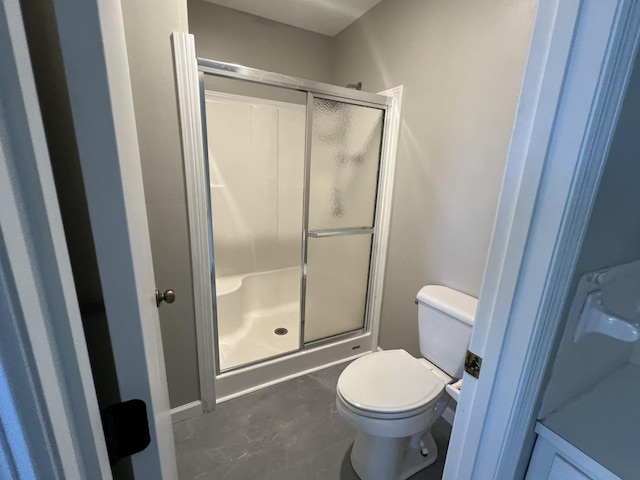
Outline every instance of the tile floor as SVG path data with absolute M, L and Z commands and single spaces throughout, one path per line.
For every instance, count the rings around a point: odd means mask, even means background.
M 253 480 L 358 480 L 349 462 L 350 449 L 354 438 L 354 430 L 339 417 L 335 404 L 335 386 L 339 375 L 347 364 L 341 364 L 269 387 L 219 405 L 215 412 L 189 419 L 174 425 L 179 474 L 180 480 Z M 439 449 L 439 457 L 435 464 L 413 476 L 410 480 L 433 480 L 441 478 L 451 426 L 440 418 L 432 430 Z

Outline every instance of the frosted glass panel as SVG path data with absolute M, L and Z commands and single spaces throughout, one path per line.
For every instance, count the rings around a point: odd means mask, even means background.
M 215 264 L 217 331 L 218 335 L 218 360 L 221 372 L 299 349 L 301 332 L 300 297 L 304 171 L 306 109 L 304 105 L 280 102 L 252 97 L 206 92 L 205 103 Z
M 351 227 L 369 227 L 373 226 L 383 123 L 383 110 L 361 106 L 320 98 L 313 98 L 311 160 L 309 202 L 309 230 L 336 229 Z
M 307 342 L 363 328 L 364 324 L 372 236 L 367 234 L 362 235 L 340 236 L 320 238 L 309 238 L 307 262 L 307 282 L 305 304 L 305 327 L 304 338 Z

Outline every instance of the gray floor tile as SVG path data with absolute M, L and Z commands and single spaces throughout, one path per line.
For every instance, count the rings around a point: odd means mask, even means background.
M 253 480 L 358 480 L 350 464 L 349 457 L 355 431 L 338 416 L 335 404 L 335 386 L 339 375 L 347 364 L 341 364 L 269 387 L 219 405 L 214 412 L 189 419 L 174 425 L 179 474 L 180 480 Z M 413 476 L 410 480 L 433 480 L 441 478 L 451 426 L 440 418 L 432 430 L 439 449 L 439 457 L 435 464 Z

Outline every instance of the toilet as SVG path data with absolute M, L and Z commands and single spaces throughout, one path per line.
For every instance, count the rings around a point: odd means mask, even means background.
M 446 391 L 454 393 L 462 375 L 478 299 L 444 286 L 430 285 L 422 288 L 417 295 L 420 351 L 424 358 L 417 359 L 404 350 L 387 350 L 364 355 L 347 366 L 338 379 L 336 401 L 338 412 L 346 422 L 357 430 L 351 454 L 352 467 L 362 480 L 403 480 L 432 464 L 437 459 L 437 448 L 430 431 L 432 426 L 452 400 Z

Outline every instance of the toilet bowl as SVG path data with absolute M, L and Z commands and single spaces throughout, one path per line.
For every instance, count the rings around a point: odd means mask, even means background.
M 370 354 L 356 360 L 344 370 L 338 382 L 336 401 L 338 412 L 346 422 L 358 431 L 350 457 L 353 468 L 361 479 L 372 480 L 405 479 L 432 464 L 437 459 L 437 447 L 430 433 L 431 427 L 447 406 L 450 397 L 445 393 L 445 387 L 453 379 L 425 359 L 417 359 L 403 350 L 390 350 Z
M 462 375 L 464 359 L 469 340 L 477 299 L 443 286 L 427 286 L 418 293 L 421 353 L 427 358 L 415 358 L 404 350 L 387 350 L 364 355 L 347 366 L 338 379 L 336 399 L 337 410 L 344 420 L 357 430 L 350 457 L 352 467 L 362 480 L 403 480 L 434 463 L 437 458 L 437 448 L 430 429 L 452 400 L 448 392 L 459 392 L 453 385 Z M 427 339 L 427 331 L 435 326 L 437 330 L 432 329 Z

